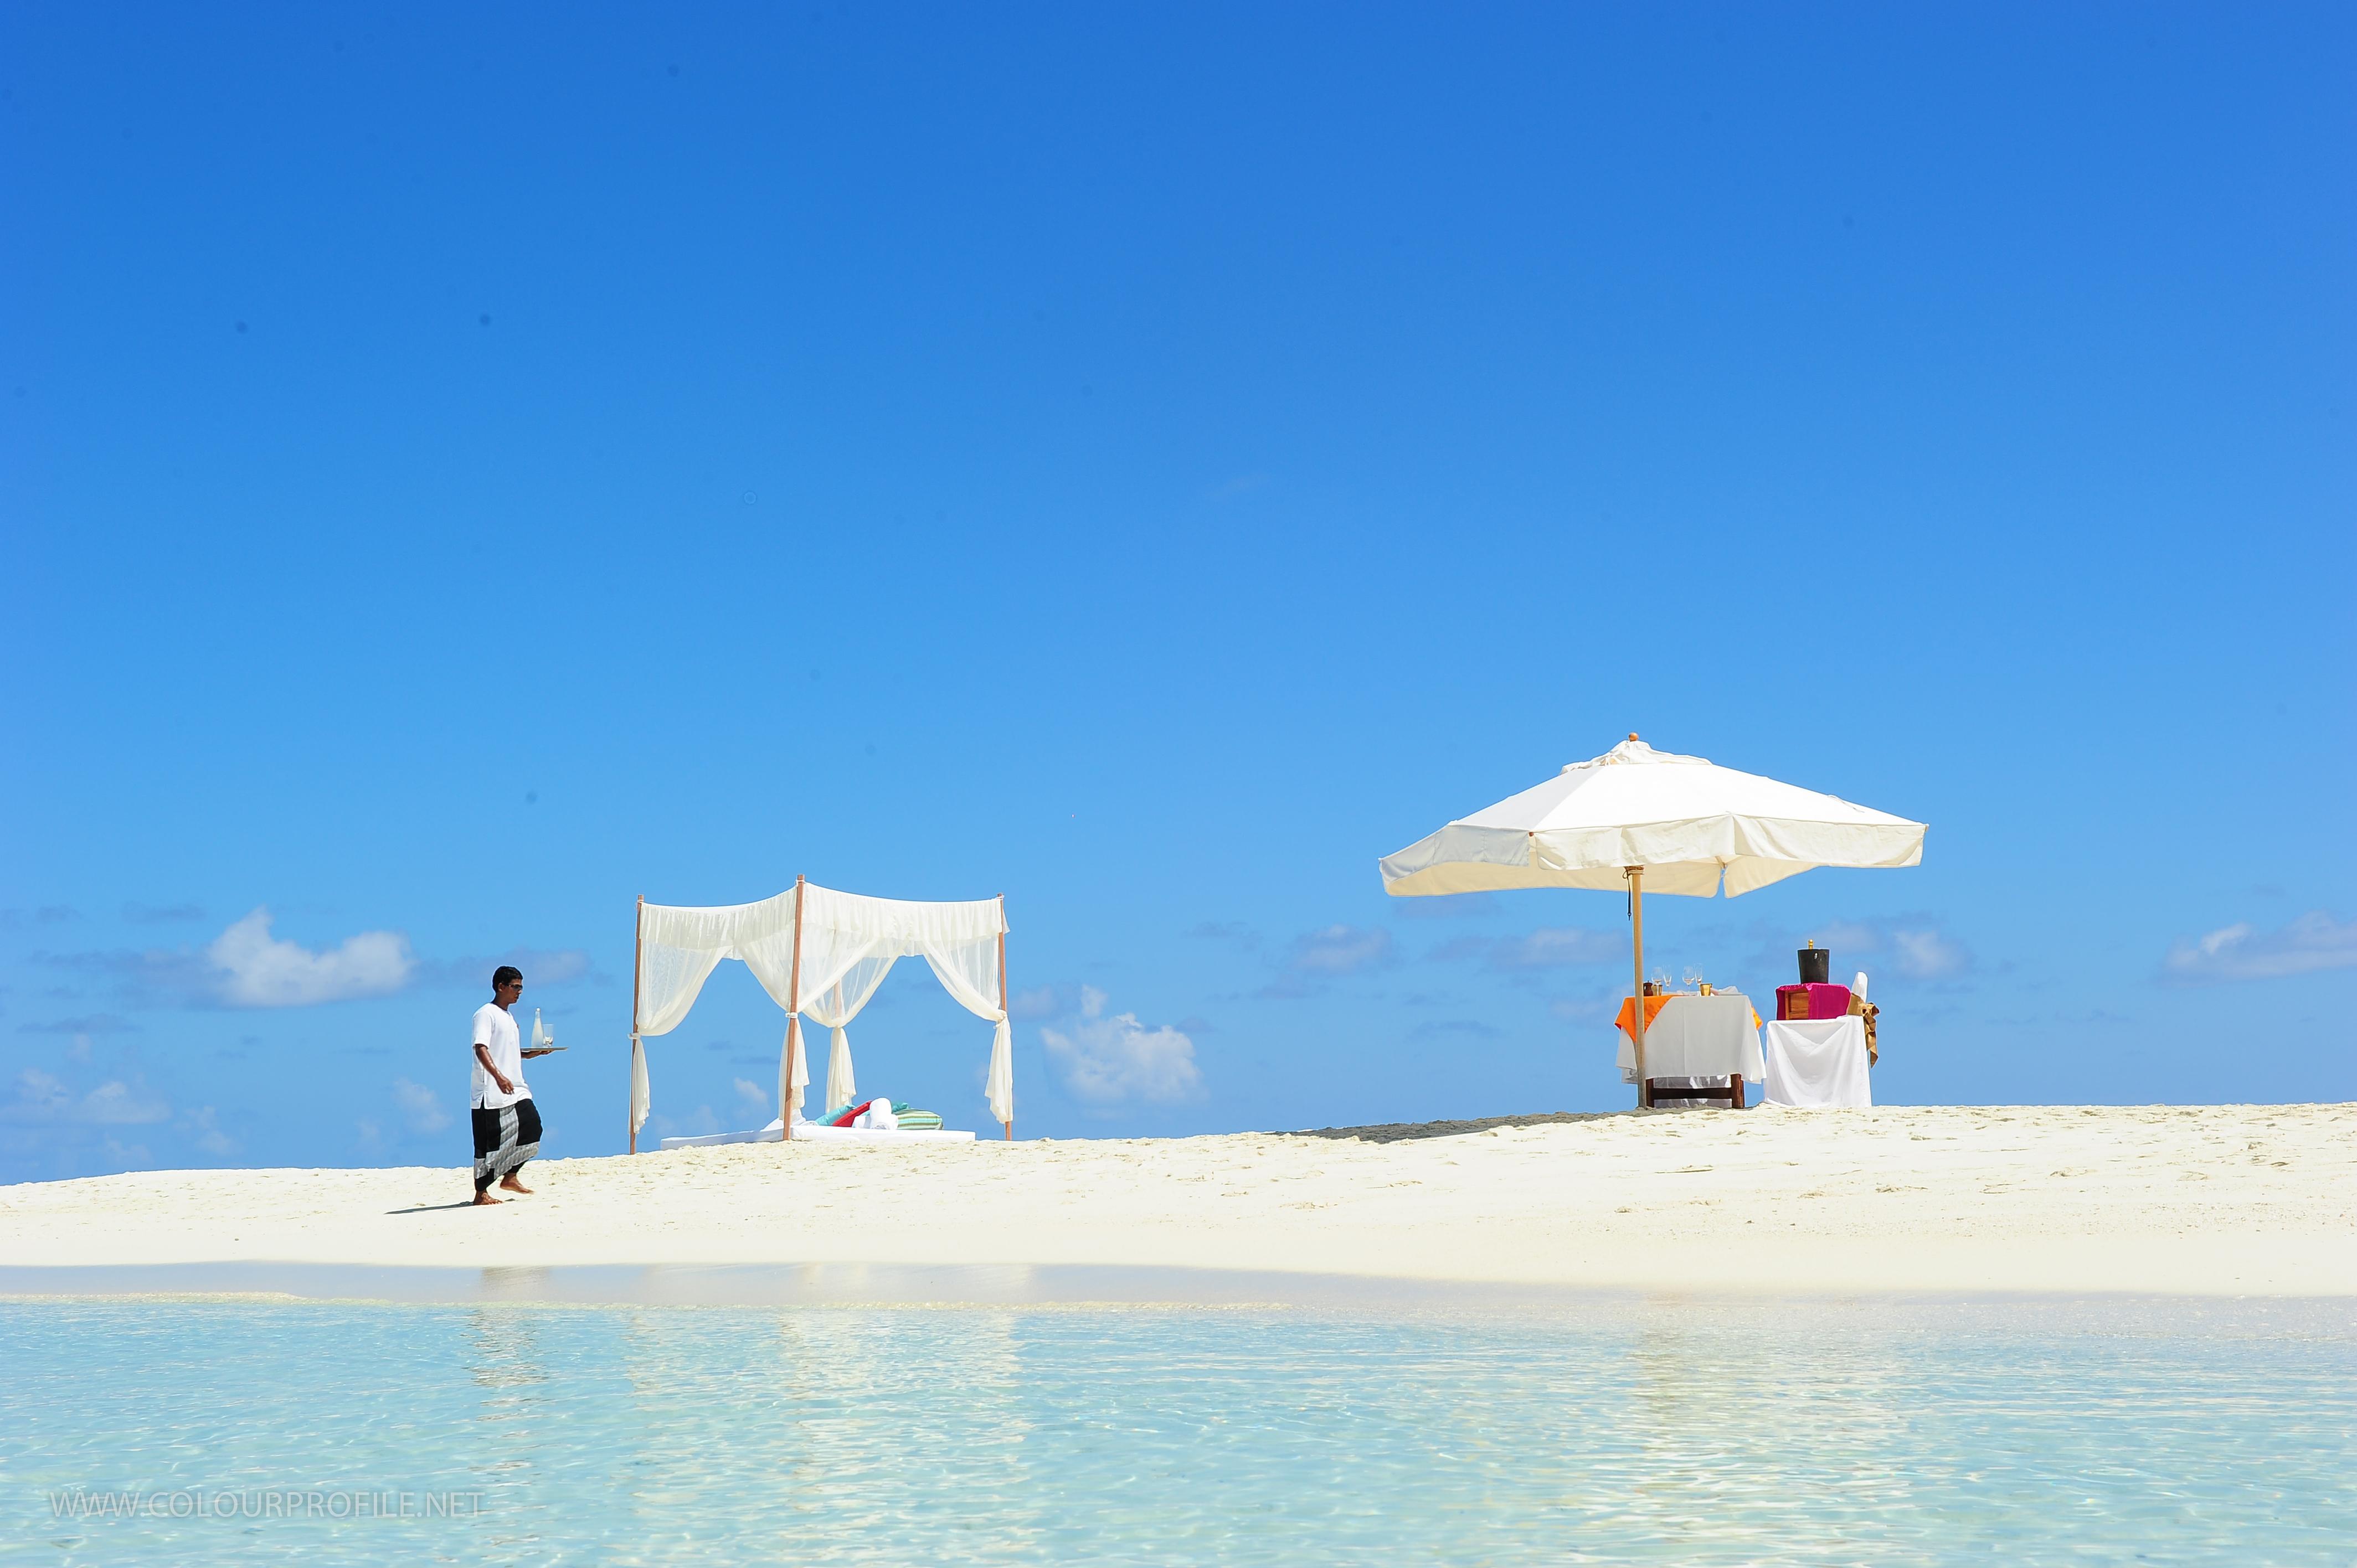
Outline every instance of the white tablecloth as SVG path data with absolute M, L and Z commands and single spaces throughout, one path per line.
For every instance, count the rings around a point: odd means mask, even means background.
M 1768 1023 L 1764 1026 L 1768 1104 L 1790 1106 L 1871 1106 L 1869 1074 L 1863 1017 L 1853 1015 L 1832 1019 Z
M 1740 1074 L 1749 1084 L 1762 1081 L 1766 1072 L 1759 1034 L 1752 1025 L 1752 1004 L 1742 994 L 1722 992 L 1710 996 L 1683 995 L 1669 997 L 1646 1030 L 1646 1072 L 1652 1078 L 1719 1079 Z M 1635 1058 L 1633 1042 L 1622 1029 L 1618 1058 L 1624 1081 L 1634 1082 Z

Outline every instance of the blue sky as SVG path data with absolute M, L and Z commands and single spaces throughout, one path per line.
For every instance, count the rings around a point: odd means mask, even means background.
M 1387 901 L 1376 859 L 1628 734 L 1930 822 L 1920 869 L 1813 873 L 1738 900 L 1650 904 L 1649 958 L 1765 995 L 1811 934 L 1877 977 L 1887 1102 L 2357 1099 L 2351 707 L 2357 26 L 2345 7 L 10 7 L 0 20 L 0 657 L 1 1180 L 175 1165 L 463 1162 L 468 1015 L 510 953 L 568 1051 L 532 1073 L 555 1154 L 622 1146 L 632 902 L 735 903 L 812 879 L 890 897 L 1009 897 L 1019 1133 L 1082 1137 L 1620 1106 L 1606 1017 L 1626 982 L 1622 902 L 1600 893 Z M 780 1015 L 733 964 L 651 1057 L 659 1131 L 748 1126 L 771 1114 Z M 988 1032 L 906 964 L 854 1030 L 863 1084 L 978 1127 Z

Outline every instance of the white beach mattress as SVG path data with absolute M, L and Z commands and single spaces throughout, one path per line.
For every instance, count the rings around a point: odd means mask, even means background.
M 972 1131 L 928 1130 L 893 1130 L 845 1128 L 803 1122 L 796 1124 L 794 1142 L 900 1144 L 921 1142 L 946 1143 L 971 1143 L 976 1136 Z M 775 1122 L 761 1130 L 687 1137 L 665 1138 L 661 1141 L 661 1150 L 727 1144 L 782 1141 L 782 1133 Z

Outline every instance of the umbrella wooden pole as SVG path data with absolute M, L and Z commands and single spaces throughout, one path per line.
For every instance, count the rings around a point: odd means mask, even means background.
M 639 895 L 637 908 L 637 925 L 634 940 L 633 1011 L 631 1031 L 631 1053 L 626 1116 L 629 1153 L 635 1155 L 638 1126 L 635 1095 L 640 1057 L 642 1050 L 640 1031 L 643 957 L 643 895 Z
M 787 1061 L 785 1076 L 780 1087 L 780 1117 L 781 1141 L 791 1141 L 792 1098 L 799 1049 L 799 975 L 802 944 L 802 917 L 804 876 L 798 873 L 795 889 L 795 931 L 790 974 L 789 1027 L 787 1036 Z
M 1011 1021 L 1011 1003 L 1007 988 L 1006 956 L 1006 937 L 1004 913 L 1004 894 L 999 897 L 1001 928 L 997 935 L 997 953 L 1002 1011 Z M 1005 1141 L 1011 1141 L 1011 1116 L 1004 1124 Z
M 1633 960 L 1632 1027 L 1639 1108 L 1650 1106 L 1645 1043 L 1646 1019 L 1641 914 L 1641 888 L 1642 866 L 1625 867 L 1630 887 Z

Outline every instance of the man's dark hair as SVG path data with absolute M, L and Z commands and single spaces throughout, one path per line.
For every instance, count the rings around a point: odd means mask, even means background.
M 501 965 L 495 970 L 491 982 L 494 991 L 512 982 L 521 982 L 523 978 L 520 970 L 511 965 Z

